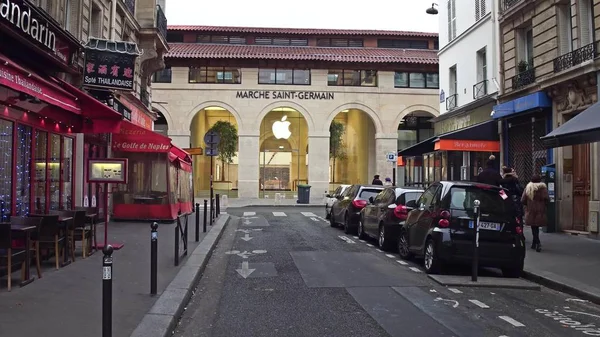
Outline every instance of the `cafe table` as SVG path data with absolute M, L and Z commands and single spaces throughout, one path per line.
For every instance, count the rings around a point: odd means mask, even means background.
M 24 274 L 25 278 L 21 281 L 19 285 L 23 287 L 33 282 L 35 278 L 30 275 L 31 250 L 31 233 L 36 230 L 36 226 L 27 226 L 15 224 L 7 223 L 5 224 L 10 224 L 11 228 L 11 232 L 18 234 L 24 235 L 25 239 L 25 269 Z

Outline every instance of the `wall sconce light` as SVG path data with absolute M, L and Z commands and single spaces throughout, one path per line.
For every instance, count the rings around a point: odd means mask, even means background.
M 438 10 L 433 6 L 438 6 L 438 4 L 436 3 L 432 3 L 431 7 L 426 10 L 426 13 L 432 15 L 436 15 L 438 14 Z

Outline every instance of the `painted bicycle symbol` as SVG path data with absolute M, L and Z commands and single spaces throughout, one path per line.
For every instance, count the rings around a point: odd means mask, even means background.
M 247 259 L 250 256 L 262 254 L 267 253 L 267 251 L 265 250 L 254 250 L 250 252 L 246 251 L 241 252 L 241 251 L 236 250 L 233 250 L 225 252 L 225 254 L 230 255 L 236 255 L 243 258 L 243 259 Z

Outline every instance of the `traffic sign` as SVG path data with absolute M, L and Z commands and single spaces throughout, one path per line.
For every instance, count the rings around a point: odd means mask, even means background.
M 205 155 L 213 157 L 214 156 L 218 156 L 219 154 L 218 149 L 216 148 L 207 147 L 205 150 Z
M 203 155 L 203 148 L 201 147 L 198 147 L 194 148 L 188 148 L 182 149 L 185 151 L 190 155 L 192 156 L 199 155 Z
M 210 145 L 215 145 L 219 143 L 220 141 L 220 135 L 216 131 L 210 130 L 205 134 L 204 139 L 205 144 L 209 146 L 210 147 L 215 147 Z
M 397 162 L 397 154 L 394 152 L 388 152 L 386 156 L 387 161 L 393 163 Z

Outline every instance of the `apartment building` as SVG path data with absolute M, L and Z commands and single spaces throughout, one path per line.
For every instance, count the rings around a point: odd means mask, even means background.
M 168 39 L 171 50 L 166 56 L 166 69 L 155 74 L 153 86 L 154 107 L 165 116 L 168 126 L 168 134 L 179 147 L 205 148 L 203 135 L 218 122 L 226 122 L 238 129 L 237 150 L 231 162 L 212 161 L 209 156 L 201 155 L 194 157 L 194 184 L 196 196 L 202 196 L 209 189 L 211 171 L 214 175 L 213 187 L 228 197 L 273 198 L 277 195 L 294 198 L 299 184 L 311 184 L 311 197 L 321 199 L 324 193 L 343 183 L 369 183 L 375 174 L 392 178 L 393 167 L 403 173 L 405 165 L 400 159 L 400 167 L 392 154 L 398 150 L 431 136 L 433 132 L 430 119 L 438 115 L 438 81 L 437 34 L 415 32 L 194 26 L 169 26 Z M 337 141 L 331 142 L 330 133 L 338 133 Z M 398 175 L 399 185 L 405 180 L 404 174 Z
M 527 182 L 533 174 L 539 174 L 546 165 L 556 165 L 556 183 L 549 186 L 551 197 L 558 211 L 557 224 L 559 230 L 598 234 L 598 213 L 600 209 L 600 184 L 597 160 L 599 149 L 597 143 L 547 148 L 541 139 L 550 132 L 597 102 L 597 43 L 600 9 L 600 1 L 594 0 L 539 1 L 521 0 L 502 0 L 500 4 L 500 13 L 499 17 L 502 79 L 503 91 L 499 98 L 501 104 L 494 107 L 494 119 L 500 122 L 504 139 L 502 146 L 504 163 L 516 169 L 523 183 Z

